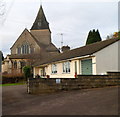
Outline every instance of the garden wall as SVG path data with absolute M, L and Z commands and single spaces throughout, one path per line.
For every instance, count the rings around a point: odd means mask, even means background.
M 62 78 L 60 79 L 56 78 L 58 79 L 52 78 L 33 78 L 28 80 L 28 93 L 35 94 L 45 93 L 49 93 L 58 91 L 67 90 L 86 89 L 91 88 L 96 88 L 110 86 L 116 86 L 120 85 L 120 73 L 111 73 L 108 75 L 78 75 L 78 77 L 76 78 Z

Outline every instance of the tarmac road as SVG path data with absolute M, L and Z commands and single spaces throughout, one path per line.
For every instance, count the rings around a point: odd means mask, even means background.
M 49 94 L 45 94 L 35 95 L 27 94 L 25 85 L 19 85 L 17 86 L 4 86 L 3 89 L 3 115 L 118 115 L 118 87 L 109 87 L 103 88 L 89 89 L 70 91 L 66 91 L 57 93 Z

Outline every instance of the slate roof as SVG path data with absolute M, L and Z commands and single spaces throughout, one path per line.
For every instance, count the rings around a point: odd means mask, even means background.
M 106 47 L 118 41 L 120 39 L 108 39 L 110 40 L 106 40 L 102 41 L 87 45 L 88 46 L 82 46 L 82 47 L 67 51 L 58 55 L 47 59 L 48 60 L 38 61 L 40 62 L 34 65 L 35 66 L 39 66 L 44 64 L 48 64 L 54 62 L 65 60 L 77 57 L 80 57 L 88 55 L 92 55 L 92 54 L 97 52 Z
M 31 60 L 29 59 L 36 61 L 34 62 L 38 61 L 42 60 L 42 61 L 47 59 L 45 58 L 48 58 L 52 55 L 50 53 L 46 52 L 41 52 L 38 54 L 13 54 L 8 57 L 11 59 L 27 59 Z
M 46 19 L 42 6 L 40 6 L 40 8 L 34 23 L 33 22 L 33 27 L 32 25 L 31 30 L 36 30 L 45 29 L 49 29 L 49 24 Z
M 47 46 L 46 51 L 49 52 L 57 52 L 55 51 L 60 52 L 56 46 L 52 43 L 51 43 Z
M 12 59 L 27 59 L 31 57 L 31 55 L 27 54 L 26 55 L 22 54 L 18 55 L 20 54 L 11 54 L 9 58 Z

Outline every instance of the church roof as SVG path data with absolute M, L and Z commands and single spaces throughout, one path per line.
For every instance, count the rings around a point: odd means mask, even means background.
M 47 46 L 46 51 L 49 52 L 59 52 L 60 54 L 60 52 L 56 46 L 52 43 L 51 43 Z
M 49 29 L 49 24 L 46 19 L 42 6 L 40 6 L 40 8 L 38 12 L 37 16 L 34 23 L 33 22 L 33 27 L 32 25 L 31 30 L 36 30 L 45 29 Z

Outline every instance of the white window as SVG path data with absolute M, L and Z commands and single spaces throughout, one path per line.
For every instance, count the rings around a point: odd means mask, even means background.
M 70 62 L 64 62 L 63 65 L 63 73 L 70 73 Z
M 52 74 L 56 74 L 57 72 L 57 65 L 56 64 L 52 64 Z

